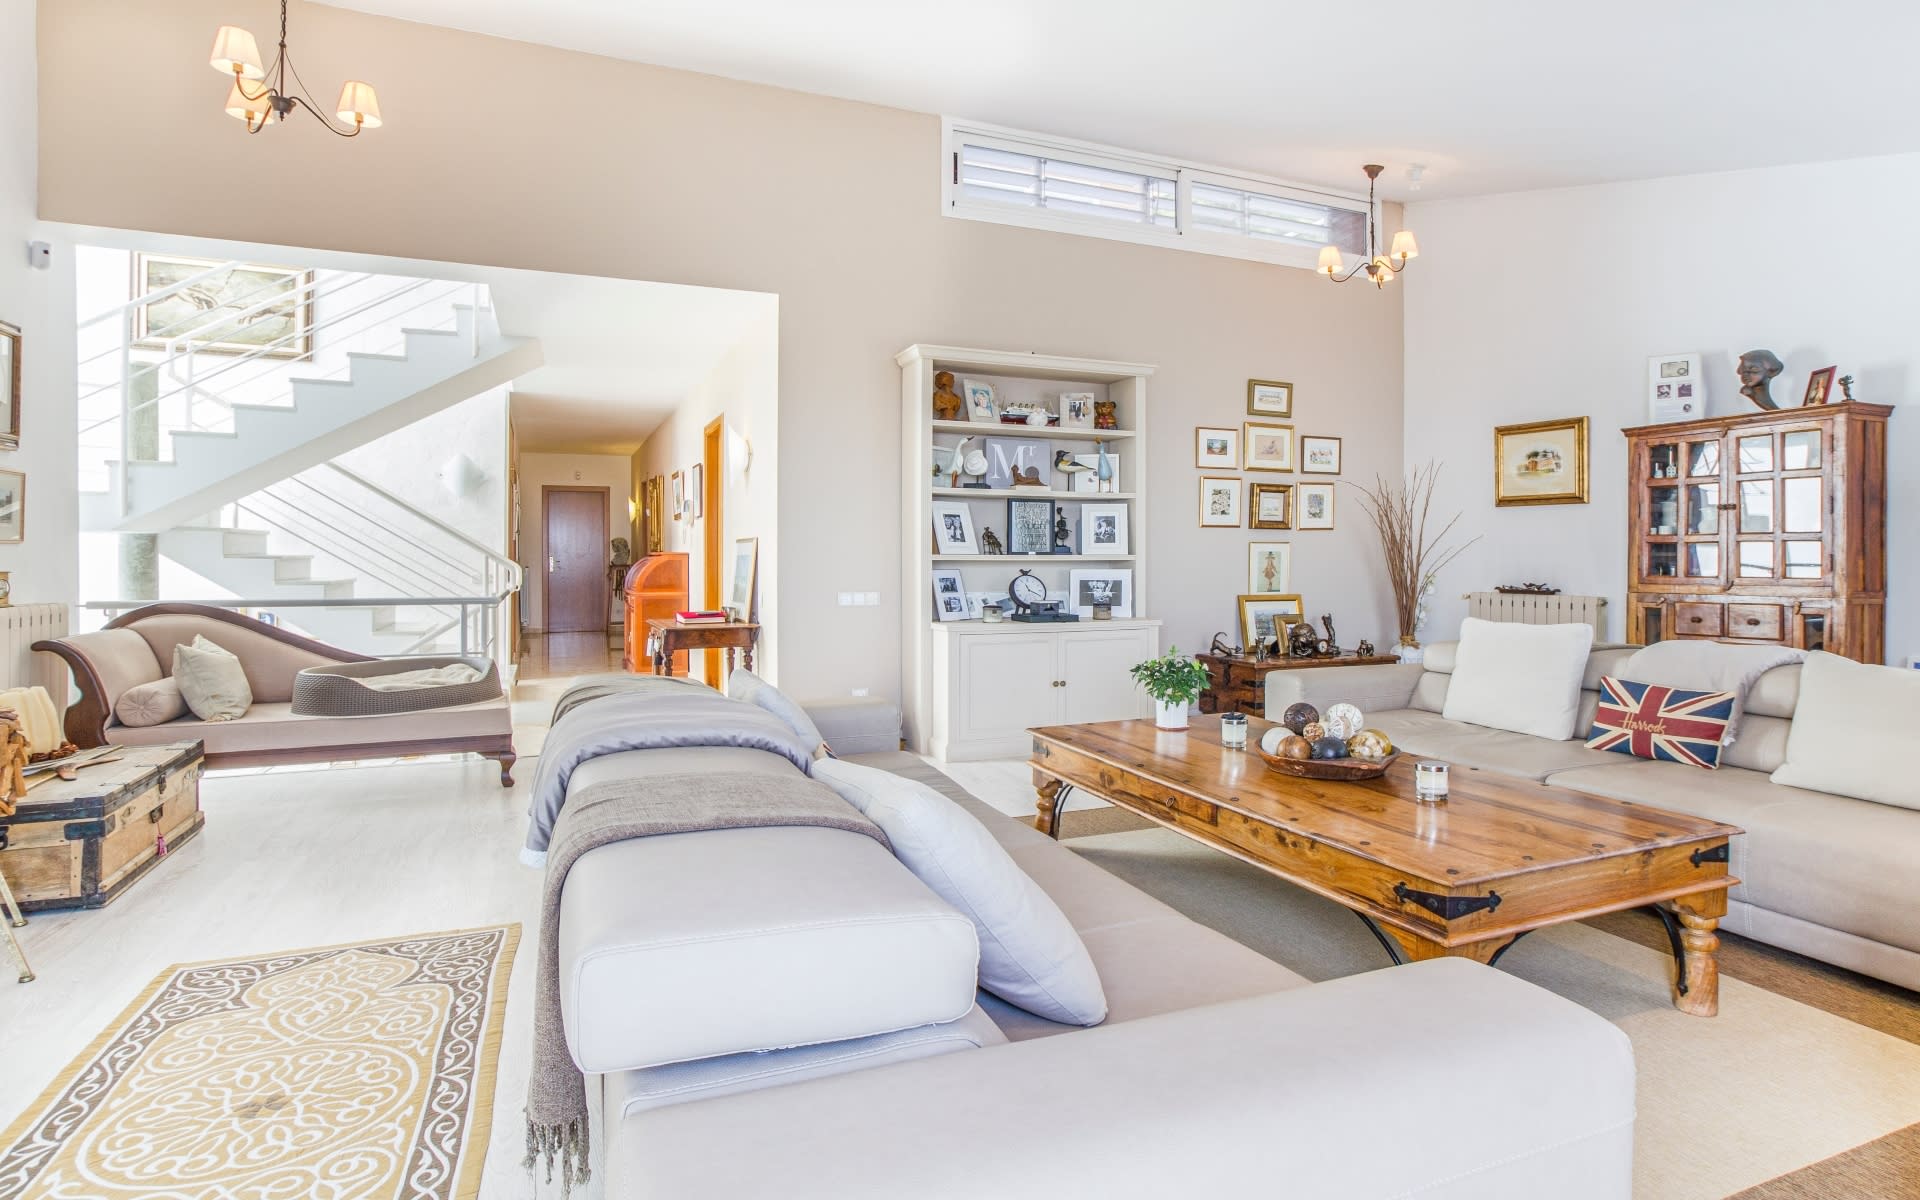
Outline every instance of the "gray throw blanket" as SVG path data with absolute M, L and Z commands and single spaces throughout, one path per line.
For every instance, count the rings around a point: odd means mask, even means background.
M 1644 647 L 1625 660 L 1620 669 L 1620 677 L 1636 682 L 1688 690 L 1730 692 L 1736 697 L 1722 744 L 1732 746 L 1738 734 L 1749 690 L 1761 675 L 1774 668 L 1804 661 L 1806 651 L 1774 645 L 1743 645 L 1695 639 L 1673 639 Z
M 805 778 L 743 774 L 692 773 L 610 781 L 586 787 L 565 806 L 553 829 L 544 885 L 533 1019 L 533 1056 L 526 1109 L 527 1168 L 544 1162 L 548 1182 L 558 1159 L 564 1196 L 589 1177 L 589 1114 L 584 1077 L 570 1056 L 562 1023 L 557 938 L 561 894 L 571 867 L 581 856 L 598 847 L 631 838 L 739 827 L 809 826 L 839 829 L 870 836 L 892 851 L 882 831 L 824 785 Z
M 757 749 L 783 756 L 805 774 L 810 768 L 812 751 L 782 719 L 756 706 L 730 699 L 702 685 L 666 677 L 628 676 L 583 681 L 568 690 L 557 702 L 553 722 L 539 758 L 529 803 L 530 824 L 521 859 L 532 866 L 541 866 L 557 816 L 568 802 L 567 784 L 575 768 L 594 757 L 630 750 L 709 746 Z

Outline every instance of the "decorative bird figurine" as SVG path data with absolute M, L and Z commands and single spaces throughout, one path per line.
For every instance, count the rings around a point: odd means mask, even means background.
M 1114 468 L 1103 442 L 1096 442 L 1097 458 L 1096 477 L 1098 481 L 1098 491 L 1103 492 L 1111 492 L 1113 488 Z
M 1053 470 L 1064 473 L 1071 474 L 1092 470 L 1088 465 L 1078 462 L 1070 451 L 1062 449 L 1056 452 L 1053 464 Z
M 964 449 L 973 438 L 969 436 L 964 438 L 952 447 L 951 454 L 949 461 L 950 487 L 959 488 L 959 481 L 965 462 Z

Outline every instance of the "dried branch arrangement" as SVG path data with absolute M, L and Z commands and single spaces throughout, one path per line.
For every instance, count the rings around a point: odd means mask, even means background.
M 1388 481 L 1378 476 L 1374 486 L 1354 485 L 1363 497 L 1362 504 L 1375 525 L 1381 541 L 1403 644 L 1413 644 L 1425 592 L 1440 571 L 1477 540 L 1477 536 L 1449 549 L 1444 544 L 1462 515 L 1457 513 L 1429 537 L 1430 509 L 1438 477 L 1438 464 L 1430 463 L 1412 471 L 1404 481 Z

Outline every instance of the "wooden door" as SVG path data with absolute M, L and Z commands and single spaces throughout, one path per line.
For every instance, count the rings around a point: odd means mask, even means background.
M 553 486 L 543 487 L 544 567 L 544 628 L 548 633 L 602 631 L 607 627 L 610 600 L 607 566 L 609 559 L 607 526 L 608 489 Z

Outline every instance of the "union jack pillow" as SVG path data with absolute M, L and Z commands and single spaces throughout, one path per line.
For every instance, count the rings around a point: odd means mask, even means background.
M 1736 698 L 1733 692 L 1692 691 L 1602 676 L 1599 688 L 1599 702 L 1587 745 L 1594 749 L 1617 752 L 1642 758 L 1685 763 L 1705 769 L 1716 769 Z

